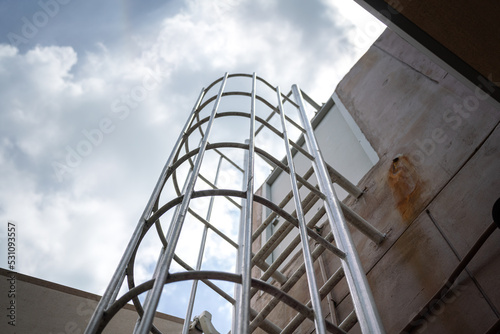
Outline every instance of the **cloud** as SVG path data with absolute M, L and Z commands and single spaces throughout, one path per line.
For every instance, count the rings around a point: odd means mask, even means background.
M 2 139 L 0 143 L 3 163 L 1 173 L 8 182 L 2 182 L 2 218 L 18 221 L 21 229 L 20 240 L 21 271 L 95 292 L 104 288 L 141 212 L 141 203 L 131 209 L 130 202 L 137 202 L 136 193 L 146 199 L 155 180 L 141 187 L 145 177 L 137 173 L 137 179 L 130 178 L 137 166 L 124 167 L 129 165 L 125 155 L 131 151 L 129 147 L 117 150 L 121 139 L 129 137 L 128 133 L 118 131 L 120 126 L 130 128 L 130 123 L 113 115 L 110 104 L 114 99 L 120 98 L 120 94 L 139 85 L 145 74 L 136 69 L 128 71 L 133 65 L 125 66 L 121 72 L 112 67 L 110 71 L 92 72 L 85 65 L 78 75 L 70 72 L 78 59 L 72 47 L 38 47 L 21 55 L 14 47 L 2 45 L 0 49 L 0 67 L 3 74 L 0 84 L 3 88 L 0 95 L 5 102 L 4 111 L 0 114 Z M 62 183 L 56 176 L 52 163 L 67 164 L 68 149 L 78 152 L 82 142 L 91 142 L 86 134 L 92 133 L 105 116 L 113 121 L 116 133 L 107 133 L 86 157 L 82 155 L 81 162 L 62 175 Z M 90 55 L 86 60 L 89 67 L 99 55 Z M 111 62 L 104 51 L 101 56 L 101 63 Z M 74 279 L 77 277 L 93 277 L 94 280 Z M 123 188 L 128 189 L 123 195 L 117 196 L 118 191 L 123 192 Z M 129 178 L 130 182 L 124 186 L 119 185 Z M 160 171 L 157 165 L 155 169 L 151 176 Z M 105 258 L 101 253 L 109 253 Z M 117 176 L 111 180 L 110 175 Z
M 315 1 L 306 3 L 298 2 L 292 4 L 274 1 L 256 4 L 248 1 L 188 1 L 188 8 L 164 20 L 156 40 L 150 50 L 149 56 L 156 59 L 171 71 L 173 77 L 183 83 L 183 78 L 178 74 L 187 75 L 190 80 L 193 72 L 200 78 L 215 78 L 225 71 L 234 72 L 256 72 L 271 82 L 278 83 L 287 89 L 300 78 L 300 84 L 315 97 L 325 98 L 333 89 L 335 85 L 348 70 L 347 63 L 354 57 L 361 55 L 346 37 L 355 28 L 353 24 L 345 20 L 338 20 L 339 14 L 336 6 Z M 329 85 L 324 87 L 324 80 L 328 77 Z M 208 81 L 198 81 L 203 85 Z M 320 79 L 323 85 L 317 85 Z
M 250 1 L 244 0 L 212 1 L 190 0 L 165 7 L 164 15 L 156 11 L 153 21 L 133 19 L 138 27 L 124 45 L 92 34 L 105 28 L 101 13 L 93 30 L 82 30 L 81 42 L 75 35 L 74 45 L 40 44 L 21 49 L 0 43 L 0 98 L 2 102 L 0 122 L 0 219 L 5 225 L 8 220 L 17 221 L 19 228 L 19 268 L 21 272 L 96 293 L 103 293 L 114 271 L 181 128 L 201 89 L 226 72 L 254 72 L 287 91 L 294 82 L 320 103 L 326 101 L 341 78 L 369 45 L 359 41 L 376 38 L 366 25 L 355 29 L 362 21 L 342 19 L 340 6 L 335 1 Z M 136 277 L 137 283 L 149 279 L 161 246 L 153 227 L 142 245 L 137 258 Z M 211 246 L 206 248 L 207 268 L 234 268 L 234 249 L 210 232 Z M 203 225 L 190 217 L 186 224 L 189 229 L 181 239 L 182 259 L 195 266 Z M 235 208 L 217 204 L 214 208 L 212 223 L 237 241 L 237 224 L 227 223 L 235 220 Z M 57 30 L 58 24 L 68 28 L 79 7 L 65 6 L 40 35 Z M 240 173 L 226 166 L 220 183 L 242 178 Z M 208 305 L 215 318 L 226 319 L 227 308 Z M 199 214 L 203 216 L 207 203 L 198 199 Z M 170 188 L 161 199 L 165 202 L 175 196 Z M 168 230 L 168 219 L 162 219 L 164 232 Z M 42 41 L 73 40 L 60 37 Z M 258 168 L 262 175 L 266 168 L 260 164 Z M 88 40 L 96 41 L 90 49 Z

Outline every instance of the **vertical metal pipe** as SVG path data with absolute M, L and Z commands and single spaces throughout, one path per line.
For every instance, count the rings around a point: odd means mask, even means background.
M 125 275 L 122 275 L 119 282 L 118 283 L 115 288 L 115 289 L 112 294 L 110 299 L 109 300 L 109 305 L 106 306 L 108 307 L 115 301 L 122 286 L 125 278 Z
M 153 319 L 168 273 L 169 268 L 173 258 L 175 249 L 185 220 L 193 191 L 199 173 L 211 130 L 220 102 L 225 86 L 228 74 L 226 73 L 221 83 L 220 89 L 208 122 L 206 130 L 194 165 L 193 172 L 189 178 L 188 185 L 179 210 L 172 220 L 173 225 L 172 232 L 167 241 L 168 242 L 162 262 L 159 264 L 160 268 L 159 273 L 151 290 L 151 298 L 148 303 L 144 305 L 144 313 L 139 326 L 136 331 L 139 334 L 147 334 L 152 326 Z
M 180 147 L 183 137 L 193 121 L 199 106 L 204 96 L 205 91 L 203 87 L 196 102 L 183 128 L 162 171 L 153 191 L 128 244 L 123 256 L 120 261 L 115 272 L 96 309 L 85 331 L 86 334 L 95 333 L 105 310 L 113 301 L 116 296 L 115 291 L 119 289 L 124 280 L 126 268 L 138 244 L 145 223 L 147 219 L 151 214 L 153 207 L 159 196 L 162 188 L 166 180 L 166 175 L 174 160 L 176 154 Z
M 324 203 L 332 231 L 338 247 L 347 254 L 341 261 L 349 287 L 360 326 L 363 333 L 369 333 L 374 334 L 381 333 L 385 333 L 364 271 L 342 212 L 337 197 L 329 180 L 325 165 L 311 125 L 307 117 L 302 97 L 299 88 L 293 84 L 292 89 L 298 108 L 303 125 L 306 132 L 305 138 L 309 153 L 314 156 L 313 166 L 318 179 L 318 182 L 321 190 L 326 196 Z
M 241 200 L 240 219 L 238 233 L 238 240 L 237 253 L 236 266 L 235 268 L 236 274 L 241 275 L 242 271 L 243 254 L 241 245 L 243 245 L 244 241 L 244 213 L 246 209 L 246 198 Z M 242 287 L 241 284 L 235 284 L 234 289 L 235 302 L 233 305 L 232 326 L 231 333 L 237 333 L 238 328 L 239 324 L 239 317 L 241 306 L 241 299 L 238 297 L 241 295 L 241 291 Z M 244 160 L 243 165 L 244 167 L 248 165 L 248 150 L 246 150 L 244 154 Z M 243 171 L 243 187 L 245 187 L 245 181 L 247 178 L 248 169 L 247 171 L 246 167 Z M 250 140 L 246 139 L 245 143 L 248 144 Z
M 189 325 L 192 314 L 197 290 L 198 280 L 193 280 L 191 291 L 183 327 L 182 334 L 187 334 L 189 329 Z M 204 224 L 201 243 L 198 256 L 196 267 L 197 271 L 201 270 L 202 261 L 204 253 L 207 236 L 208 230 L 208 225 Z M 214 199 L 214 196 L 211 196 L 206 216 L 206 221 L 210 221 Z M 223 158 L 220 156 L 217 167 L 214 181 L 214 185 L 217 185 L 221 165 Z
M 326 299 L 328 304 L 330 315 L 330 320 L 334 325 L 338 325 L 336 310 L 335 306 L 333 302 L 333 296 L 330 292 Z M 328 280 L 328 277 L 326 271 L 325 265 L 324 254 L 322 254 L 319 258 L 318 262 L 319 260 L 320 269 L 323 281 L 325 284 Z
M 155 269 L 153 273 L 152 278 L 156 279 L 158 277 L 160 268 L 160 262 L 161 264 L 165 255 L 166 248 L 166 244 L 161 249 L 159 258 L 155 267 Z M 144 301 L 144 305 L 148 304 L 149 303 L 152 296 L 151 290 L 150 289 L 147 293 Z M 174 224 L 173 218 L 167 232 L 166 237 L 167 241 L 170 237 Z M 193 172 L 193 168 L 190 168 L 186 177 L 186 180 L 190 177 Z M 182 189 L 182 193 L 185 193 L 187 188 L 187 182 L 185 182 Z M 178 215 L 178 210 L 180 209 L 180 205 L 175 208 L 174 214 L 174 218 L 177 213 Z M 136 329 L 139 324 L 140 324 L 140 316 L 135 327 Z M 200 142 L 201 144 L 201 139 Z
M 284 141 L 289 171 L 290 169 L 290 178 L 296 210 L 304 261 L 309 291 L 314 312 L 314 320 L 316 329 L 316 333 L 322 334 L 326 333 L 326 328 L 322 310 L 321 309 L 321 300 L 319 296 L 317 284 L 314 272 L 314 267 L 308 240 L 307 229 L 301 202 L 300 195 L 297 184 L 297 180 L 295 172 L 295 168 L 289 142 L 281 97 L 281 93 L 279 87 L 276 88 L 277 94 Z
M 241 275 L 242 271 L 242 259 L 243 255 L 241 247 L 244 241 L 244 215 L 246 204 L 246 198 L 241 200 L 240 214 L 240 218 L 238 230 L 237 253 L 235 272 L 236 274 Z M 241 305 L 241 299 L 238 297 L 240 296 L 242 287 L 241 284 L 235 284 L 234 289 L 234 293 L 235 301 L 233 304 L 233 309 L 232 322 L 231 333 L 237 333 L 239 322 L 239 316 Z M 242 185 L 244 191 L 244 187 L 245 188 L 248 170 L 245 168 L 248 164 L 248 157 L 249 151 L 245 149 L 244 154 L 243 171 L 242 169 L 243 176 Z M 245 144 L 249 144 L 249 139 L 245 140 Z
M 248 145 L 248 156 L 247 163 L 245 167 L 246 173 L 246 201 L 243 213 L 243 220 L 244 224 L 243 229 L 240 233 L 243 237 L 239 249 L 241 263 L 240 263 L 242 279 L 241 288 L 237 297 L 237 313 L 235 318 L 236 322 L 235 327 L 238 330 L 234 333 L 247 333 L 250 319 L 250 298 L 251 278 L 252 236 L 253 210 L 254 182 L 254 167 L 255 145 L 255 112 L 256 90 L 256 74 L 253 72 L 252 85 L 250 117 L 250 127 Z
M 162 247 L 160 252 L 159 257 L 157 261 L 157 264 L 162 262 L 162 259 L 165 254 L 165 247 Z M 141 321 L 141 317 L 142 316 L 138 315 L 134 328 L 134 331 L 137 330 L 138 326 L 139 326 Z M 156 266 L 152 277 L 155 278 L 158 276 L 158 272 L 159 268 L 160 267 Z M 151 297 L 149 291 L 148 292 L 145 299 L 143 303 L 144 304 L 148 303 L 148 301 Z

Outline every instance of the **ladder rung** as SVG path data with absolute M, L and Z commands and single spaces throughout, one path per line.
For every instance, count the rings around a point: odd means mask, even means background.
M 324 284 L 320 289 L 319 293 L 321 299 L 324 299 L 341 279 L 345 276 L 341 266 Z M 292 320 L 283 330 L 280 334 L 288 334 L 293 332 L 306 318 L 302 313 L 298 313 Z M 311 303 L 310 300 L 307 304 L 308 307 L 310 307 Z
M 349 331 L 357 322 L 357 317 L 354 309 L 342 322 L 339 326 L 339 328 L 343 329 L 345 331 Z

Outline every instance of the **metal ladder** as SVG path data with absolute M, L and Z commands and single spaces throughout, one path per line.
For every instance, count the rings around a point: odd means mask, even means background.
M 233 306 L 233 319 L 231 329 L 232 333 L 250 333 L 259 328 L 269 333 L 291 333 L 306 319 L 313 321 L 317 333 L 345 333 L 358 321 L 362 333 L 385 333 L 344 215 L 348 216 L 351 223 L 377 244 L 384 240 L 384 235 L 338 200 L 332 185 L 332 180 L 357 198 L 363 193 L 338 173 L 323 160 L 312 126 L 307 116 L 305 101 L 320 108 L 294 84 L 290 95 L 284 95 L 275 87 L 256 75 L 226 73 L 201 92 L 178 138 L 121 260 L 84 333 L 100 333 L 123 306 L 132 300 L 138 315 L 133 333 L 162 333 L 153 323 L 165 285 L 183 281 L 193 281 L 182 333 L 188 333 L 200 280 Z M 280 203 L 275 203 L 256 193 L 255 165 L 264 162 L 287 173 L 290 177 L 291 191 Z M 321 302 L 344 276 L 346 279 L 355 310 L 338 325 L 324 319 Z M 209 230 L 236 249 L 235 271 L 202 270 Z M 152 278 L 144 282 L 135 282 L 134 269 L 139 248 L 147 233 L 154 234 L 153 225 L 162 244 Z M 203 224 L 203 230 L 197 259 L 194 268 L 182 259 L 184 253 L 178 245 L 187 217 Z M 248 119 L 248 136 L 244 142 L 209 141 L 217 121 L 233 117 Z M 225 203 L 241 213 L 234 223 L 240 226 L 237 243 L 221 229 L 213 212 L 215 198 L 226 198 Z M 341 267 L 319 288 L 314 271 L 314 262 L 326 250 L 341 259 Z M 265 150 L 258 147 L 256 136 L 264 132 L 273 134 L 276 141 L 284 144 L 286 159 L 281 161 Z M 297 314 L 283 329 L 270 320 L 269 315 L 280 301 L 296 310 Z M 283 261 L 300 242 L 304 262 L 288 276 L 278 270 Z M 252 246 L 266 228 L 277 217 L 281 217 L 286 223 L 254 253 Z M 309 303 L 303 304 L 288 293 L 305 273 L 309 292 Z M 220 188 L 220 180 L 223 163 L 242 175 L 242 181 L 233 186 Z M 265 260 L 292 229 L 299 229 L 299 236 L 270 264 Z M 311 161 L 312 168 L 302 176 L 295 171 L 294 155 L 297 151 Z M 324 238 L 313 229 L 325 213 L 332 231 Z M 228 110 L 222 105 L 223 99 L 241 98 L 245 107 L 238 111 Z M 272 296 L 268 304 L 257 309 L 250 300 L 260 291 Z M 242 89 L 226 90 L 227 81 L 236 80 L 248 80 L 249 92 Z M 192 206 L 193 199 L 208 198 L 209 202 L 204 217 Z M 259 225 L 255 216 L 257 204 L 266 207 L 272 213 Z M 299 130 L 306 144 L 306 149 L 290 138 L 289 125 Z M 307 212 L 318 201 L 323 201 L 323 207 L 310 220 L 305 219 Z M 286 113 L 285 103 L 298 113 L 302 126 Z M 161 219 L 168 213 L 172 213 L 168 231 L 164 233 Z M 234 282 L 234 293 L 217 285 L 216 281 Z M 273 117 L 279 117 L 280 131 L 270 123 Z M 244 159 L 234 159 L 234 151 L 244 151 Z M 182 190 L 178 180 L 182 170 L 186 175 Z M 173 273 L 172 266 L 174 262 L 185 270 Z M 307 188 L 308 194 L 302 200 L 300 188 Z M 285 206 L 293 200 L 294 211 L 286 210 Z M 317 186 L 307 180 L 316 175 Z M 261 117 L 263 110 L 269 110 L 268 117 Z M 317 242 L 313 250 L 310 245 L 309 239 Z M 142 293 L 147 293 L 142 302 L 139 297 Z M 204 172 L 206 167 L 213 180 Z M 257 95 L 257 85 L 262 86 Z M 194 141 L 197 147 L 190 148 Z M 119 296 L 121 289 L 127 290 Z

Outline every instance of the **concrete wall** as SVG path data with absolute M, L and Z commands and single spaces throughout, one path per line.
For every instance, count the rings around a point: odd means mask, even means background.
M 359 213 L 380 228 L 390 233 L 389 238 L 376 250 L 361 241 L 359 246 L 378 305 L 388 332 L 396 332 L 402 329 L 412 315 L 430 298 L 492 220 L 491 211 L 494 202 L 500 195 L 500 151 L 499 130 L 500 112 L 487 103 L 482 92 L 469 90 L 423 56 L 393 33 L 387 30 L 338 86 L 337 92 L 382 159 L 360 184 L 369 190 L 360 201 L 347 201 Z M 488 282 L 500 279 L 500 266 L 496 259 L 500 253 L 500 234 L 497 230 L 469 267 L 469 276 L 466 272 L 458 282 L 458 298 L 425 323 L 427 332 L 483 332 L 497 320 L 500 307 L 500 293 Z M 392 160 L 399 155 L 403 155 L 396 163 Z
M 416 313 L 427 303 L 482 233 L 492 223 L 491 210 L 494 202 L 500 195 L 500 111 L 490 105 L 481 91 L 471 91 L 392 32 L 386 31 L 351 70 L 337 87 L 336 93 L 381 159 L 357 185 L 367 191 L 360 199 L 348 197 L 344 202 L 380 230 L 387 233 L 387 239 L 378 246 L 354 229 L 353 236 L 376 301 L 384 325 L 388 333 L 399 333 Z M 459 278 L 452 290 L 443 301 L 434 304 L 420 323 L 418 332 L 433 333 L 483 333 L 498 320 L 500 307 L 500 231 L 496 230 Z M 341 320 L 353 309 L 344 280 L 333 289 L 332 297 L 336 305 L 334 315 Z M 281 305 L 268 318 L 283 327 L 295 312 Z M 333 274 L 339 264 L 338 260 L 324 252 L 325 269 L 328 275 Z M 302 302 L 307 300 L 306 283 L 300 281 L 291 293 Z M 306 321 L 296 333 L 311 333 L 313 328 L 312 322 Z M 266 302 L 266 295 L 253 300 L 256 308 Z M 318 284 L 323 284 L 318 260 L 316 261 Z M 326 300 L 324 304 L 325 314 L 332 320 Z M 359 333 L 359 327 L 355 326 L 350 332 Z M 295 267 L 303 261 L 297 259 Z M 321 234 L 326 235 L 327 226 Z
M 497 57 L 500 52 L 500 45 L 496 42 L 500 36 L 500 27 L 497 22 L 500 14 L 500 3 L 488 1 L 477 1 L 455 0 L 423 1 L 401 0 L 396 1 L 384 0 L 388 4 L 393 5 L 396 10 L 413 22 L 448 49 L 464 60 L 485 77 L 491 76 L 496 77 L 500 76 Z
M 437 0 L 354 0 L 359 4 L 384 23 L 449 71 L 463 83 L 474 89 L 474 85 L 478 85 L 491 95 L 497 106 L 500 101 L 500 92 L 498 80 L 500 72 L 497 59 L 500 51 L 500 47 L 497 42 L 500 37 L 500 27 L 497 22 L 500 12 L 500 5 L 497 1 Z
M 0 268 L 0 290 L 2 294 L 0 301 L 0 307 L 2 314 L 0 324 L 0 333 L 11 334 L 39 333 L 48 334 L 78 334 L 83 333 L 100 297 L 96 295 L 21 274 L 15 274 L 15 298 L 7 297 L 10 286 L 8 279 L 12 275 L 7 271 Z M 103 333 L 132 333 L 138 315 L 132 305 L 126 305 L 113 319 Z M 169 315 L 157 313 L 154 324 L 165 333 L 181 333 L 183 320 Z M 15 300 L 15 326 L 9 325 L 7 316 L 10 300 Z

